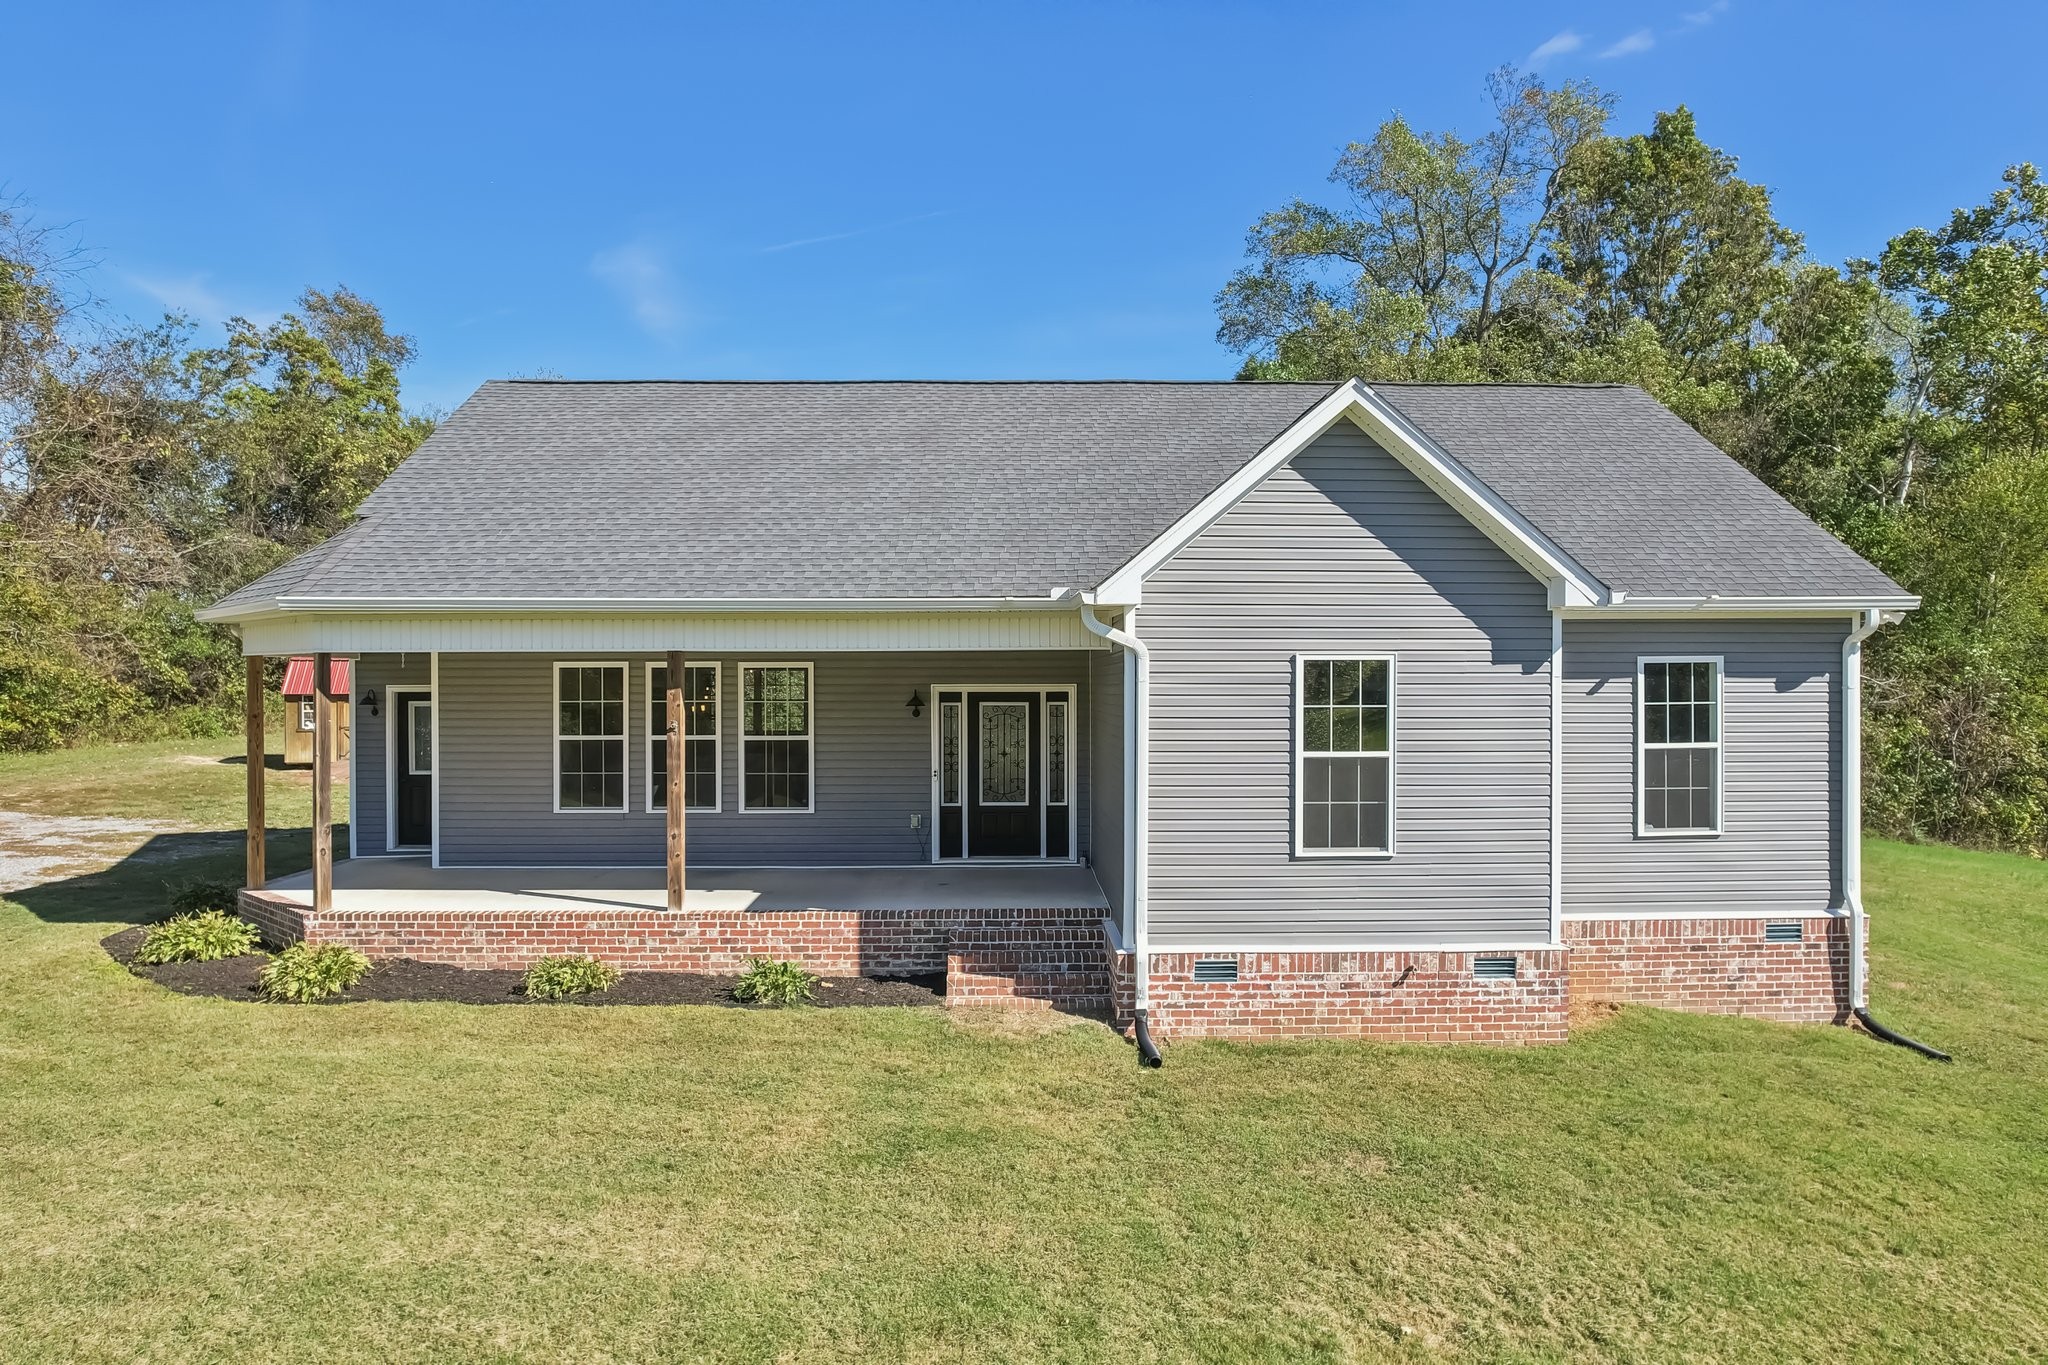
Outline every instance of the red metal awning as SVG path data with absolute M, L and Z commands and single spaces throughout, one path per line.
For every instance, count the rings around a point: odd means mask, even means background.
M 313 694 L 314 672 L 314 659 L 310 656 L 295 656 L 288 660 L 281 691 L 285 697 L 309 697 Z M 346 699 L 350 696 L 351 684 L 350 660 L 343 658 L 331 658 L 330 663 L 330 693 L 337 698 Z

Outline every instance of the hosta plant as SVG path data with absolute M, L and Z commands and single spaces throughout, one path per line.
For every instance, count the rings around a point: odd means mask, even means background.
M 782 1006 L 802 1004 L 810 1001 L 819 978 L 794 962 L 754 958 L 732 988 L 734 997 L 741 1002 Z
M 621 978 L 618 970 L 590 956 L 551 956 L 538 959 L 526 970 L 523 988 L 530 997 L 556 999 L 570 995 L 602 992 L 610 989 Z
M 302 942 L 289 947 L 272 959 L 262 972 L 260 990 L 265 999 L 282 1002 L 307 1003 L 323 999 L 354 986 L 371 970 L 371 961 L 360 952 L 341 944 L 308 944 Z
M 181 914 L 153 926 L 146 933 L 134 958 L 138 964 L 151 965 L 179 962 L 205 962 L 239 956 L 256 950 L 261 934 L 253 924 L 220 910 L 207 910 L 202 912 Z

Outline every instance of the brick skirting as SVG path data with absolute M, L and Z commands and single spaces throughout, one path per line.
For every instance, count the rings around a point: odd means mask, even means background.
M 1766 919 L 1566 920 L 1564 948 L 1531 950 L 1163 953 L 1152 954 L 1150 1023 L 1155 1038 L 1354 1037 L 1423 1042 L 1546 1043 L 1564 1041 L 1571 1000 L 1602 1000 L 1797 1022 L 1842 1022 L 1848 1015 L 1848 925 L 1843 918 L 1805 918 L 1800 942 L 1766 941 Z M 1027 1002 L 1080 1011 L 1108 1010 L 1119 1027 L 1128 1027 L 1136 1004 L 1132 954 L 1118 949 L 1098 913 L 1066 910 L 716 911 L 675 914 L 653 909 L 430 911 L 343 911 L 321 916 L 277 894 L 243 891 L 240 908 L 271 943 L 340 941 L 376 957 L 404 957 L 476 968 L 522 968 L 543 955 L 588 953 L 623 969 L 732 973 L 756 956 L 793 960 L 826 975 L 905 975 L 945 971 L 952 1004 Z M 1514 979 L 1476 977 L 1474 957 L 1513 956 Z M 1195 980 L 1197 959 L 1236 963 L 1236 981 Z
M 1242 1038 L 1351 1037 L 1414 1042 L 1559 1043 L 1567 1039 L 1567 953 L 1553 949 L 1489 952 L 1358 951 L 1352 952 L 1152 953 L 1148 1023 L 1156 1041 L 1197 1037 Z M 1128 1027 L 1136 1001 L 1131 956 L 1110 943 L 1104 933 L 1117 1026 Z M 1510 980 L 1475 977 L 1474 957 L 1514 957 L 1517 975 Z M 1195 962 L 1234 961 L 1238 980 L 1225 982 L 1195 980 Z
M 824 975 L 906 975 L 947 972 L 949 1001 L 968 1003 L 1025 1000 L 1071 1009 L 1103 1009 L 1108 1001 L 1099 912 L 1048 909 L 984 910 L 941 909 L 669 912 L 663 909 L 336 911 L 321 915 L 276 893 L 242 891 L 239 907 L 273 945 L 299 941 L 347 943 L 373 958 L 408 958 L 469 968 L 522 969 L 543 955 L 588 954 L 623 970 L 659 970 L 721 974 L 741 971 L 752 956 L 792 960 Z
M 1828 917 L 1781 921 L 1761 917 L 1752 919 L 1566 919 L 1563 936 L 1570 948 L 1570 987 L 1575 998 L 1634 1003 L 1690 1012 L 1750 1016 L 1790 1022 L 1845 1022 L 1849 1012 L 1849 927 L 1846 918 Z M 1803 928 L 1801 942 L 1767 942 L 1766 924 L 1796 922 Z

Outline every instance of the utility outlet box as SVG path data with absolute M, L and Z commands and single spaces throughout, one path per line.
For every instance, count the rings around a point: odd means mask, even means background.
M 909 818 L 909 826 L 911 830 L 916 831 L 921 830 L 923 826 L 922 822 L 923 818 L 921 813 L 912 813 Z

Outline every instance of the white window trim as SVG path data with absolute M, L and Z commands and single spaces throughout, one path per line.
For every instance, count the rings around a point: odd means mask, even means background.
M 624 729 L 618 737 L 622 745 L 622 804 L 617 807 L 562 807 L 560 800 L 560 744 L 566 738 L 614 738 L 610 736 L 563 736 L 560 731 L 560 672 L 570 668 L 615 668 L 621 671 L 622 709 L 629 717 L 631 708 L 629 664 L 622 660 L 553 660 L 549 665 L 551 672 L 551 805 L 554 813 L 576 815 L 618 815 L 630 812 L 630 743 L 632 723 L 630 717 L 624 720 Z
M 1397 654 L 1373 650 L 1332 648 L 1294 654 L 1293 690 L 1289 700 L 1289 743 L 1293 758 L 1292 824 L 1294 857 L 1308 859 L 1356 859 L 1383 861 L 1394 858 L 1398 848 L 1399 665 Z M 1380 756 L 1375 753 L 1348 754 L 1310 753 L 1304 748 L 1305 665 L 1310 659 L 1385 662 L 1388 667 L 1388 811 L 1387 847 L 1383 849 L 1317 849 L 1304 846 L 1305 759 L 1311 757 Z
M 818 789 L 816 729 L 818 718 L 815 667 L 811 662 L 766 660 L 742 660 L 737 664 L 736 683 L 736 730 L 738 777 L 738 810 L 743 813 L 769 815 L 797 815 L 815 813 Z M 809 781 L 807 785 L 808 804 L 803 807 L 754 807 L 747 804 L 746 745 L 750 738 L 766 740 L 805 740 L 809 749 Z M 807 729 L 803 735 L 765 735 L 749 736 L 745 729 L 745 705 L 744 672 L 751 668 L 801 668 L 807 675 Z
M 314 709 L 315 704 L 313 698 L 299 698 L 298 702 L 297 715 L 297 729 L 303 733 L 313 733 L 317 725 Z
M 1641 839 L 1719 839 L 1725 830 L 1724 810 L 1727 781 L 1724 742 L 1726 738 L 1725 677 L 1724 656 L 1700 654 L 1641 656 L 1637 657 L 1632 703 L 1635 744 L 1635 835 Z M 1658 744 L 1657 748 L 1712 748 L 1716 756 L 1714 827 L 1710 829 L 1651 829 L 1645 823 L 1646 748 L 1652 747 L 1646 742 L 1644 722 L 1645 686 L 1644 678 L 1646 664 L 1709 663 L 1714 667 L 1714 706 L 1716 739 L 1710 743 Z
M 686 813 L 715 814 L 722 812 L 723 778 L 722 766 L 723 734 L 722 664 L 717 661 L 685 660 L 685 668 L 711 668 L 714 674 L 713 716 L 714 728 L 712 735 L 714 760 L 713 773 L 714 804 L 708 806 L 685 806 Z M 645 812 L 651 814 L 665 814 L 665 805 L 657 805 L 654 800 L 657 791 L 665 789 L 666 781 L 665 765 L 658 771 L 653 756 L 653 746 L 657 736 L 650 724 L 644 736 L 643 755 L 646 769 Z M 648 703 L 643 712 L 643 724 L 650 715 L 655 694 L 654 677 L 656 669 L 666 669 L 665 660 L 650 660 L 645 664 L 644 677 Z

